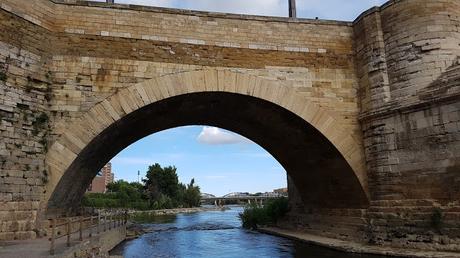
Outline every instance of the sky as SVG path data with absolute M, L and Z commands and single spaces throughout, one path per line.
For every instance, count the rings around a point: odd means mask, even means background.
M 167 130 L 156 133 L 144 138 L 129 146 L 112 159 L 112 169 L 115 174 L 116 180 L 121 179 L 132 182 L 138 180 L 137 171 L 140 171 L 140 178 L 144 177 L 149 165 L 157 163 L 163 166 L 176 166 L 180 182 L 188 183 L 193 177 L 204 193 L 209 193 L 219 196 L 232 192 L 264 192 L 279 188 L 286 187 L 286 173 L 282 166 L 268 153 L 262 148 L 248 139 L 229 131 L 214 127 L 200 126 L 187 126 Z
M 219 128 L 199 126 L 187 126 L 164 131 L 153 134 L 132 144 L 113 158 L 111 162 L 116 178 L 131 181 L 138 181 L 137 171 L 140 171 L 140 178 L 145 176 L 148 166 L 157 163 L 163 166 L 171 165 L 176 167 L 181 182 L 188 183 L 193 177 L 201 188 L 202 192 L 209 193 L 219 196 L 232 192 L 266 192 L 277 188 L 286 187 L 286 173 L 282 166 L 268 153 L 258 145 L 243 137 L 228 131 Z M 115 0 L 116 3 L 124 3 L 209 11 L 275 16 L 288 16 L 287 0 Z M 297 0 L 298 17 L 350 21 L 354 20 L 364 11 L 374 6 L 383 4 L 386 0 Z
M 155 6 L 209 11 L 248 14 L 274 16 L 288 16 L 288 0 L 115 0 L 116 3 L 124 3 Z M 374 6 L 381 5 L 387 0 L 297 0 L 296 4 L 297 8 L 298 17 L 305 18 L 315 18 L 335 20 L 352 21 L 360 15 L 364 11 Z

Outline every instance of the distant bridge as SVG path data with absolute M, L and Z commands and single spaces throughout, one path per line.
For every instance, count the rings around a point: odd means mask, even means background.
M 267 200 L 272 199 L 274 199 L 282 197 L 286 197 L 287 196 L 277 195 L 263 195 L 261 196 L 229 196 L 217 197 L 203 198 L 201 199 L 201 203 L 205 203 L 219 205 L 219 206 L 224 204 L 227 203 L 237 202 L 238 203 L 245 202 L 249 204 L 254 203 L 259 203 L 261 204 Z

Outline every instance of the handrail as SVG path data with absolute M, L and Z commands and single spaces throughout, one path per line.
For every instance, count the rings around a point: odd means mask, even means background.
M 109 230 L 114 229 L 126 225 L 127 221 L 127 210 L 121 211 L 110 211 L 112 212 L 102 214 L 98 212 L 97 216 L 92 215 L 86 216 L 83 215 L 71 217 L 65 216 L 61 217 L 57 217 L 50 219 L 51 235 L 49 239 L 50 243 L 50 255 L 54 255 L 56 246 L 56 240 L 67 236 L 66 242 L 66 246 L 70 247 L 71 238 L 73 233 L 78 233 L 78 241 L 83 241 L 84 237 L 84 231 L 88 229 L 88 238 L 91 238 L 93 235 L 93 229 L 96 228 L 96 233 L 98 236 L 101 232 L 101 225 L 103 229 L 102 233 L 107 231 L 107 225 Z M 57 232 L 57 228 L 65 226 L 65 234 L 59 234 L 62 232 Z M 61 219 L 66 221 L 64 222 L 57 223 L 57 220 L 61 220 Z M 79 227 L 75 230 L 72 230 L 76 224 Z M 89 220 L 89 224 L 87 223 Z

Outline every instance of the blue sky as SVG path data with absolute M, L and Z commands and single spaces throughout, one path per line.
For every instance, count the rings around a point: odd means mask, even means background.
M 140 171 L 141 177 L 145 175 L 149 164 L 159 163 L 163 166 L 172 165 L 176 166 L 181 181 L 185 183 L 194 177 L 204 192 L 220 196 L 230 192 L 242 191 L 257 192 L 263 192 L 286 186 L 286 174 L 282 166 L 261 147 L 240 136 L 221 129 L 199 126 L 187 126 L 168 130 L 151 135 L 129 146 L 112 159 L 113 169 L 117 179 L 123 179 L 129 181 L 137 181 L 137 171 Z M 126 3 L 199 10 L 264 15 L 287 16 L 287 0 L 115 0 L 116 3 Z M 364 11 L 374 6 L 384 4 L 384 0 L 297 0 L 298 17 L 340 20 L 353 20 Z
M 288 16 L 288 0 L 115 0 L 116 3 L 128 3 L 142 5 L 146 5 L 177 8 L 210 11 L 237 13 L 276 16 Z M 387 1 L 384 0 L 297 0 L 297 4 L 298 17 L 307 18 L 314 18 L 351 21 L 364 11 L 374 6 L 381 5 Z
M 286 186 L 286 174 L 283 168 L 272 156 L 259 146 L 251 141 L 241 136 L 225 130 L 213 127 L 193 126 L 186 126 L 167 130 L 153 134 L 129 146 L 112 159 L 113 170 L 117 179 L 123 179 L 129 181 L 137 181 L 137 171 L 140 171 L 141 177 L 145 175 L 149 165 L 156 163 L 166 166 L 171 165 L 176 166 L 180 181 L 188 182 L 194 177 L 198 185 L 202 188 L 202 192 L 211 193 L 219 196 L 231 192 L 263 192 Z

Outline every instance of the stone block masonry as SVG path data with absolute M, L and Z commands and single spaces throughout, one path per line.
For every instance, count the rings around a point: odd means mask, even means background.
M 356 38 L 358 73 L 360 82 L 361 102 L 360 121 L 361 121 L 371 195 L 371 205 L 367 212 L 370 241 L 375 243 L 423 248 L 435 244 L 440 249 L 458 250 L 460 206 L 460 130 L 458 121 L 460 120 L 460 73 L 459 57 L 460 35 L 458 28 L 460 21 L 460 3 L 456 1 L 391 1 L 382 7 L 363 14 L 354 24 Z
M 272 154 L 284 164 L 288 173 L 292 212 L 282 224 L 298 227 L 314 234 L 371 244 L 426 249 L 460 251 L 460 2 L 455 0 L 394 0 L 365 12 L 353 22 L 346 22 L 223 14 L 83 1 L 37 0 L 0 0 L 0 239 L 26 239 L 41 236 L 49 205 L 63 195 L 78 200 L 80 189 L 68 190 L 62 187 L 70 174 L 75 173 L 79 187 L 85 189 L 87 171 L 78 166 L 110 130 L 130 142 L 139 135 L 122 134 L 123 127 L 140 119 L 153 127 L 148 114 L 156 114 L 155 118 L 167 124 L 169 118 L 155 108 L 171 101 L 169 112 L 186 112 L 181 106 L 200 112 L 200 105 L 225 103 L 218 112 L 234 122 L 214 121 L 240 129 L 272 150 Z M 203 102 L 190 104 L 192 97 L 206 93 L 236 93 L 235 101 L 243 101 L 231 112 L 223 112 L 233 104 L 219 98 L 195 97 Z M 244 103 L 242 96 L 258 99 L 237 120 L 232 116 Z M 274 132 L 284 132 L 285 138 L 279 140 Z M 100 153 L 102 158 L 110 158 L 108 153 Z

